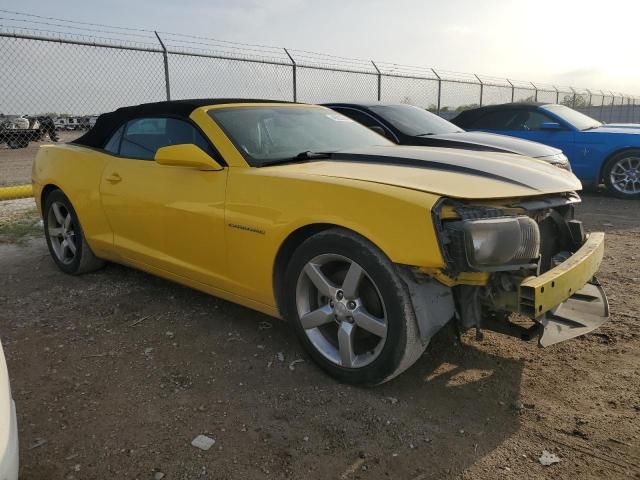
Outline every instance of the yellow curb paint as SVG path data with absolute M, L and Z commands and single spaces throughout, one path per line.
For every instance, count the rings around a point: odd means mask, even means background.
M 13 199 L 24 198 L 33 196 L 33 191 L 31 185 L 18 185 L 16 186 L 0 187 L 0 200 L 8 200 Z

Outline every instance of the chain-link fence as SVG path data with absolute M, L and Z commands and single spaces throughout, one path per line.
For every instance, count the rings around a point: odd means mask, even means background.
M 517 102 L 541 102 L 562 103 L 605 122 L 640 122 L 640 98 L 615 92 L 556 86 L 389 63 L 347 58 L 292 49 L 240 44 L 193 36 L 93 24 L 1 11 L 15 16 L 0 19 L 8 25 L 0 24 L 0 182 L 0 198 L 30 194 L 29 187 L 9 190 L 5 187 L 29 184 L 32 159 L 43 142 L 72 140 L 91 127 L 99 114 L 126 105 L 170 99 L 209 97 L 265 98 L 318 103 L 332 101 L 382 101 L 414 104 L 450 119 L 465 109 L 483 105 Z

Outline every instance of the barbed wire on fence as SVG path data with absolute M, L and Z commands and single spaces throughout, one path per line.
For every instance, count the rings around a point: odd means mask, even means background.
M 414 104 L 450 119 L 462 110 L 476 106 L 513 102 L 544 102 L 565 104 L 606 122 L 640 120 L 640 97 L 604 90 L 555 85 L 417 66 L 265 45 L 235 42 L 204 36 L 87 22 L 0 9 L 0 140 L 0 186 L 29 183 L 30 163 L 22 159 L 25 150 L 41 141 L 71 140 L 93 125 L 97 115 L 124 105 L 172 99 L 203 97 L 255 97 L 316 103 L 342 100 L 395 102 Z

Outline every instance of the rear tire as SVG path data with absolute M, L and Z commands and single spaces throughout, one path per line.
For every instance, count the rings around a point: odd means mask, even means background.
M 292 325 L 303 346 L 315 362 L 328 373 L 342 382 L 359 385 L 377 385 L 394 378 L 413 364 L 424 352 L 426 345 L 421 341 L 413 308 L 407 288 L 398 275 L 393 264 L 380 249 L 359 235 L 341 228 L 333 228 L 314 235 L 301 244 L 294 253 L 287 267 L 282 290 L 283 314 Z
M 48 194 L 44 202 L 43 217 L 45 236 L 50 253 L 57 266 L 65 273 L 77 275 L 96 270 L 102 267 L 105 262 L 95 256 L 85 239 L 84 234 L 77 215 L 71 203 L 61 190 L 55 190 Z
M 626 199 L 635 199 L 640 198 L 640 150 L 636 149 L 625 151 L 615 155 L 607 162 L 603 170 L 603 174 L 604 182 L 609 193 L 617 198 Z

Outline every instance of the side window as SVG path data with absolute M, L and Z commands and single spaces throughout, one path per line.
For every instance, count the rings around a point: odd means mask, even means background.
M 493 130 L 509 130 L 511 125 L 519 112 L 514 110 L 499 110 L 497 111 L 489 112 L 474 121 L 469 127 L 470 128 Z
M 554 122 L 556 121 L 542 113 L 538 111 L 528 111 L 529 115 L 527 120 L 523 124 L 523 128 L 526 130 L 540 130 L 541 125 L 546 122 Z
M 171 118 L 157 118 L 142 118 L 129 121 L 126 126 L 120 148 L 120 155 L 145 160 L 153 160 L 158 149 L 167 146 L 181 144 L 195 144 L 213 157 L 213 152 L 209 144 L 199 131 L 191 124 L 182 120 Z
M 124 124 L 113 134 L 111 138 L 107 143 L 104 148 L 104 150 L 110 153 L 117 155 L 119 152 L 120 144 L 124 129 Z

